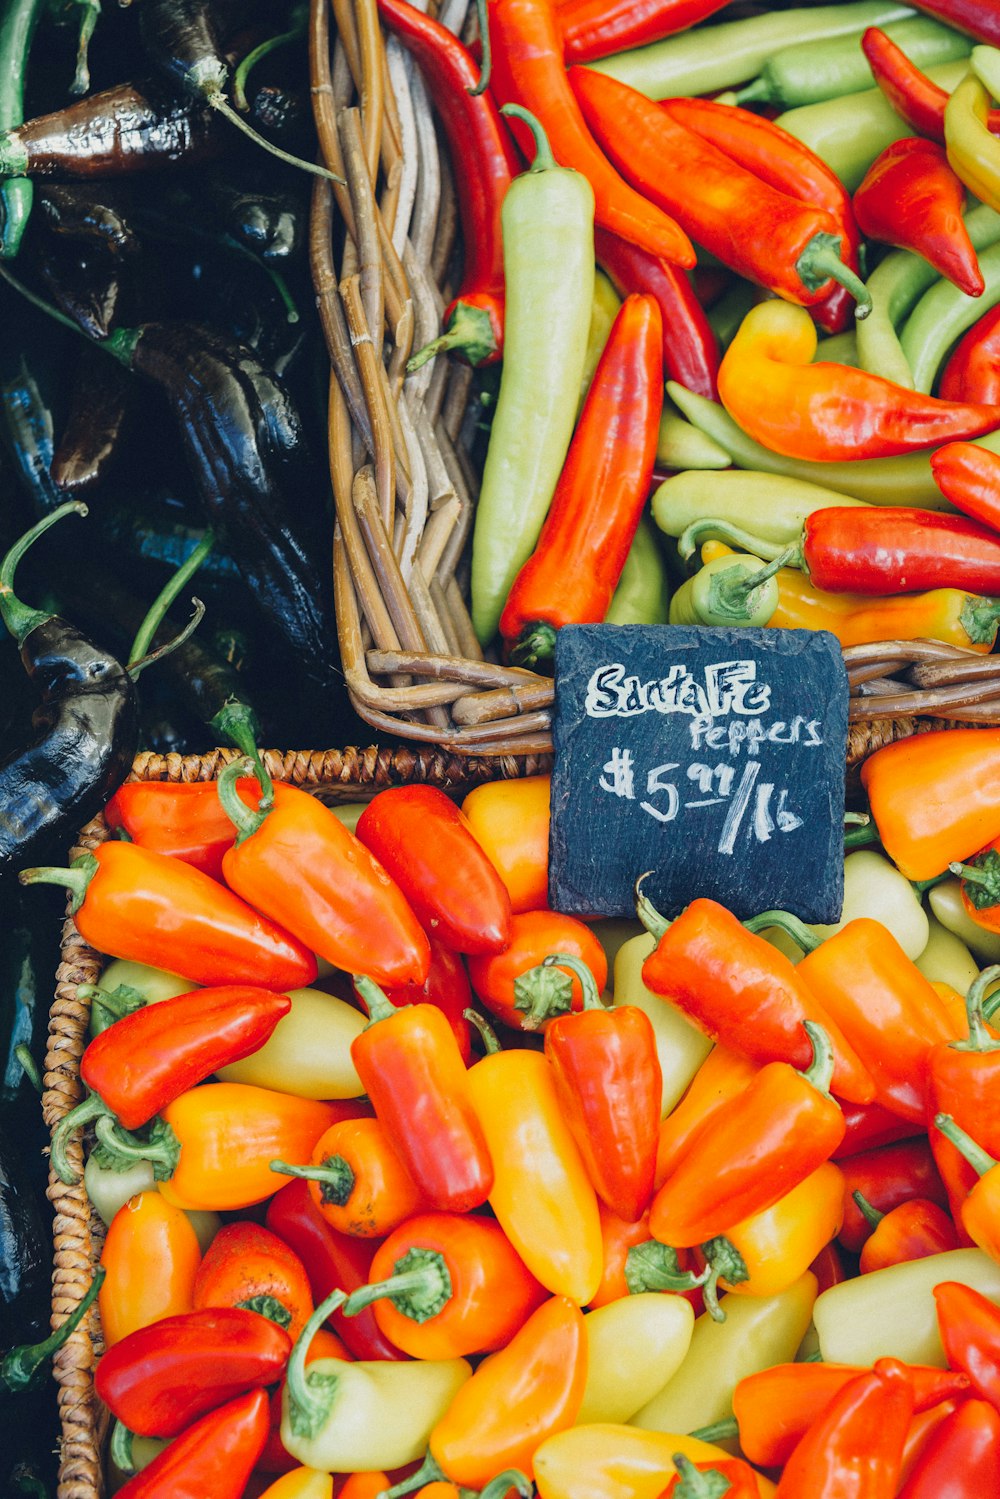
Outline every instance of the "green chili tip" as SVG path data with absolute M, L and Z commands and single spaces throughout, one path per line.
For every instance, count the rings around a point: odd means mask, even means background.
M 223 809 L 237 830 L 236 843 L 237 847 L 256 832 L 262 826 L 270 812 L 273 801 L 273 785 L 270 777 L 259 757 L 246 756 L 234 759 L 221 773 L 217 782 L 217 793 Z M 254 812 L 244 803 L 237 790 L 237 780 L 246 775 L 254 776 L 260 786 L 261 792 L 258 810 Z
M 0 563 L 0 618 L 20 648 L 29 633 L 52 617 L 50 613 L 32 609 L 21 602 L 13 592 L 15 570 L 19 562 L 36 540 L 56 523 L 71 513 L 85 518 L 88 513 L 88 507 L 80 501 L 69 501 L 45 516 L 14 542 Z
M 34 1384 L 43 1365 L 62 1347 L 84 1319 L 97 1297 L 105 1276 L 105 1269 L 99 1266 L 95 1272 L 89 1288 L 75 1310 L 57 1330 L 41 1343 L 11 1349 L 0 1362 L 0 1383 L 11 1393 L 26 1390 Z
M 500 113 L 505 116 L 520 119 L 527 125 L 533 136 L 535 145 L 535 156 L 528 173 L 536 173 L 553 169 L 557 167 L 544 127 L 534 114 L 519 105 L 507 103 L 501 107 Z
M 539 621 L 525 628 L 518 640 L 511 650 L 511 659 L 516 665 L 531 668 L 541 665 L 550 665 L 555 652 L 556 630 L 549 622 Z
M 444 1256 L 439 1252 L 414 1246 L 394 1263 L 394 1274 L 386 1279 L 360 1287 L 349 1296 L 343 1307 L 344 1316 L 355 1316 L 378 1299 L 388 1299 L 401 1314 L 420 1324 L 436 1317 L 453 1297 L 453 1283 Z

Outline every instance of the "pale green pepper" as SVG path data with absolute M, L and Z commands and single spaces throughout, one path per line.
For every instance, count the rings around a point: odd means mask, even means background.
M 625 1423 L 665 1385 L 683 1364 L 690 1346 L 695 1319 L 691 1305 L 684 1297 L 654 1292 L 626 1296 L 587 1313 L 584 1320 L 588 1338 L 588 1376 L 577 1425 L 601 1422 Z
M 939 922 L 932 914 L 928 919 L 928 940 L 922 952 L 915 960 L 917 968 L 931 982 L 944 982 L 963 996 L 978 976 L 979 966 L 964 942 Z
M 932 911 L 940 923 L 966 945 L 981 964 L 1000 964 L 1000 933 L 991 932 L 973 921 L 966 910 L 961 893 L 961 884 L 959 878 L 950 878 L 931 888 L 928 895 Z
M 179 976 L 152 967 L 127 960 L 115 960 L 102 972 L 100 986 L 81 986 L 81 997 L 89 997 L 91 1001 L 90 1031 L 93 1036 L 107 1028 L 123 1015 L 146 1004 L 160 1002 L 201 987 Z
M 589 924 L 591 930 L 602 946 L 608 965 L 609 975 L 613 975 L 615 961 L 618 953 L 624 945 L 635 937 L 644 935 L 644 929 L 638 921 L 625 918 L 601 918 Z
M 289 1454 L 300 1463 L 323 1472 L 361 1472 L 393 1469 L 424 1458 L 431 1432 L 473 1370 L 466 1359 L 393 1361 L 389 1360 L 347 1362 L 318 1358 L 306 1367 L 305 1352 L 326 1318 L 348 1298 L 337 1290 L 318 1305 L 295 1344 L 289 1362 L 282 1401 L 281 1440 Z
M 589 330 L 579 394 L 578 413 L 581 409 L 620 306 L 621 302 L 609 278 L 599 267 L 595 271 Z
M 712 519 L 746 527 L 752 518 L 754 535 L 780 549 L 798 540 L 805 520 L 813 511 L 832 506 L 859 505 L 863 502 L 846 498 L 843 494 L 793 477 L 762 472 L 730 469 L 720 472 L 687 471 L 673 475 L 660 484 L 652 498 L 652 517 L 663 532 L 677 538 L 698 522 Z M 708 539 L 708 531 L 698 540 Z
M 653 1431 L 694 1431 L 727 1418 L 731 1414 L 733 1390 L 740 1379 L 777 1363 L 792 1361 L 810 1322 L 817 1291 L 816 1277 L 808 1271 L 786 1290 L 772 1297 L 724 1296 L 720 1301 L 726 1320 L 717 1322 L 706 1312 L 696 1320 L 690 1350 L 679 1370 L 657 1395 L 632 1418 L 630 1425 Z
M 711 438 L 681 416 L 674 405 L 667 399 L 662 410 L 657 445 L 657 463 L 663 468 L 678 470 L 723 470 L 729 467 L 730 459 L 725 450 Z
M 337 997 L 315 989 L 305 988 L 287 992 L 293 1008 L 279 1021 L 268 1041 L 253 1054 L 218 1069 L 215 1075 L 220 1081 L 243 1083 L 297 1095 L 304 1098 L 330 1100 L 358 1097 L 365 1091 L 351 1057 L 351 1042 L 365 1029 L 366 1017 L 357 1009 Z
M 669 582 L 666 565 L 653 527 L 647 518 L 643 516 L 637 529 L 604 621 L 613 624 L 666 624 L 669 598 Z
M 978 265 L 985 283 L 984 291 L 976 297 L 969 296 L 947 279 L 938 279 L 913 308 L 900 334 L 900 345 L 911 370 L 915 390 L 929 394 L 935 386 L 941 366 L 951 348 L 963 334 L 1000 301 L 1000 244 L 995 243 L 978 254 Z
M 355 832 L 358 820 L 367 807 L 367 802 L 347 802 L 340 804 L 334 804 L 331 809 L 343 825 L 351 832 Z
M 912 1364 L 944 1367 L 946 1362 L 938 1331 L 933 1288 L 942 1281 L 954 1281 L 973 1288 L 1000 1304 L 1000 1265 L 977 1248 L 953 1250 L 874 1271 L 830 1287 L 817 1298 L 813 1313 L 824 1361 L 868 1366 L 880 1357 L 893 1357 Z
M 872 850 L 862 849 L 848 854 L 844 862 L 844 897 L 841 919 L 832 925 L 813 925 L 812 930 L 821 940 L 831 936 L 852 920 L 862 917 L 873 918 L 889 930 L 908 957 L 915 960 L 926 947 L 929 931 L 928 918 L 912 885 L 885 856 Z
M 107 1227 L 121 1208 L 133 1195 L 157 1189 L 152 1163 L 145 1160 L 130 1161 L 124 1170 L 119 1171 L 101 1165 L 98 1156 L 92 1152 L 89 1156 L 84 1171 L 84 1184 L 90 1202 Z
M 619 950 L 614 965 L 614 1002 L 615 1006 L 632 1005 L 644 1010 L 652 1024 L 662 1076 L 661 1117 L 665 1117 L 680 1099 L 712 1047 L 712 1041 L 695 1027 L 668 1001 L 648 989 L 642 981 L 642 965 L 656 946 L 656 939 L 648 932 L 627 941 Z

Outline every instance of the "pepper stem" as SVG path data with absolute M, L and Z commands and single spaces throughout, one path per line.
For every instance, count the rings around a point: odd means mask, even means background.
M 999 1163 L 991 1156 L 959 1126 L 951 1115 L 939 1112 L 934 1119 L 935 1127 L 942 1133 L 976 1171 L 980 1177 L 984 1176 Z
M 501 115 L 519 119 L 527 125 L 534 139 L 535 147 L 535 157 L 528 171 L 532 173 L 555 169 L 557 164 L 554 158 L 548 138 L 543 126 L 536 116 L 520 105 L 509 103 L 503 105 L 500 110 Z
M 267 773 L 257 748 L 261 735 L 260 725 L 253 707 L 235 697 L 228 698 L 223 706 L 209 721 L 208 726 L 227 738 L 246 755 L 254 760 L 260 773 L 257 778 L 264 784 Z
M 87 93 L 90 87 L 89 52 L 89 44 L 101 12 L 100 0 L 79 0 L 83 8 L 78 37 L 75 74 L 69 89 L 70 96 L 78 97 Z
M 245 113 L 249 108 L 246 96 L 246 83 L 250 73 L 257 63 L 262 60 L 273 51 L 299 39 L 305 34 L 308 8 L 302 5 L 292 14 L 292 26 L 284 32 L 267 39 L 251 50 L 241 61 L 233 74 L 232 85 L 233 102 L 238 110 Z
M 493 1478 L 479 1494 L 479 1499 L 504 1499 L 510 1489 L 514 1488 L 523 1499 L 530 1499 L 535 1490 L 531 1482 L 521 1470 L 511 1467 Z
M 845 288 L 856 301 L 855 316 L 857 320 L 865 320 L 872 310 L 872 297 L 867 287 L 858 275 L 840 260 L 841 237 L 818 232 L 808 243 L 796 262 L 795 268 L 805 287 L 811 291 L 817 290 L 829 278 Z
M 454 351 L 462 353 L 470 365 L 479 365 L 499 352 L 489 312 L 460 301 L 455 305 L 444 332 L 424 346 L 408 360 L 406 368 L 409 373 L 416 371 L 439 353 Z
M 651 876 L 654 871 L 650 870 L 642 874 L 636 881 L 634 888 L 637 918 L 649 933 L 659 941 L 671 924 L 642 892 L 642 883 Z
M 1000 619 L 1000 599 L 993 597 L 981 597 L 969 594 L 960 611 L 959 621 L 968 636 L 971 643 L 992 646 L 995 640 Z
M 401 1314 L 420 1324 L 438 1315 L 454 1295 L 452 1279 L 445 1258 L 440 1252 L 413 1247 L 394 1263 L 394 1275 L 381 1281 L 362 1286 L 351 1293 L 343 1308 L 344 1316 L 355 1316 L 378 1299 L 388 1299 Z
M 62 1347 L 86 1316 L 97 1297 L 105 1276 L 105 1269 L 99 1266 L 85 1295 L 75 1310 L 60 1327 L 42 1342 L 10 1349 L 0 1362 L 0 1384 L 10 1393 L 27 1390 L 35 1383 L 39 1372 L 48 1359 Z
M 148 654 L 154 637 L 171 605 L 190 579 L 197 571 L 212 549 L 214 538 L 211 530 L 207 530 L 201 542 L 195 547 L 181 566 L 173 573 L 156 598 L 144 618 L 134 639 L 126 664 L 131 668 Z
M 813 1047 L 813 1059 L 809 1067 L 800 1074 L 822 1093 L 829 1097 L 834 1067 L 834 1054 L 830 1039 L 824 1028 L 811 1020 L 804 1020 L 802 1024 L 808 1035 Z
M 54 1128 L 51 1137 L 50 1165 L 57 1176 L 65 1185 L 76 1185 L 80 1179 L 69 1163 L 66 1152 L 69 1139 L 75 1132 L 94 1120 L 111 1113 L 96 1093 L 92 1093 L 67 1112 Z
M 991 847 L 985 854 L 977 857 L 977 863 L 950 863 L 948 867 L 951 873 L 961 877 L 966 887 L 965 893 L 976 909 L 984 909 L 1000 904 L 1000 854 Z
M 511 660 L 516 664 L 529 668 L 550 663 L 554 655 L 556 639 L 556 630 L 549 622 L 538 621 L 526 627 L 511 650 Z
M 487 0 L 476 0 L 476 7 L 481 47 L 481 65 L 480 76 L 475 86 L 466 91 L 473 97 L 477 97 L 484 93 L 490 81 L 492 62 L 491 44 L 487 8 Z
M 560 952 L 547 955 L 543 962 L 543 968 L 551 970 L 557 966 L 570 969 L 580 981 L 583 994 L 582 1010 L 603 1010 L 608 1008 L 602 1001 L 593 974 L 588 965 L 574 954 Z
M 462 1011 L 463 1018 L 473 1025 L 483 1042 L 485 1054 L 490 1055 L 498 1053 L 502 1050 L 494 1030 L 480 1013 L 473 1009 L 469 1008 Z
M 980 973 L 967 992 L 965 1001 L 969 1035 L 965 1040 L 952 1043 L 954 1049 L 983 1053 L 1000 1049 L 1000 1042 L 990 1037 L 986 1029 L 987 1007 L 986 992 L 989 987 L 1000 979 L 1000 965 L 990 965 Z
M 630 1295 L 654 1291 L 682 1292 L 704 1286 L 711 1273 L 711 1267 L 707 1266 L 699 1274 L 681 1269 L 677 1249 L 652 1239 L 631 1247 L 627 1253 L 624 1274 L 625 1282 Z
M 29 608 L 14 595 L 13 588 L 15 571 L 18 563 L 37 538 L 70 513 L 83 517 L 88 514 L 87 506 L 80 501 L 69 501 L 42 518 L 13 544 L 0 563 L 0 618 L 20 648 L 29 633 L 52 617 L 50 613 Z
M 695 1439 L 709 1443 L 716 1443 L 723 1440 L 731 1440 L 739 1437 L 739 1425 L 734 1417 L 728 1417 L 711 1424 L 691 1431 L 688 1435 Z
M 214 89 L 204 95 L 207 104 L 220 113 L 232 124 L 257 145 L 273 156 L 291 166 L 339 185 L 344 185 L 344 179 L 318 163 L 311 163 L 289 153 L 269 141 L 248 124 L 220 91 Z
M 876 1228 L 886 1215 L 874 1207 L 860 1190 L 853 1190 L 852 1196 L 858 1208 L 866 1222 L 872 1229 Z
M 514 1006 L 521 1014 L 520 1026 L 527 1032 L 537 1031 L 545 1021 L 558 1015 L 568 1013 L 572 1008 L 572 979 L 565 973 L 540 965 L 518 976 L 514 983 Z
M 365 1004 L 368 1012 L 369 1025 L 385 1020 L 396 1014 L 397 1010 L 381 988 L 369 977 L 362 975 L 352 975 L 352 981 Z
M 340 1154 L 328 1158 L 320 1165 L 295 1165 L 276 1159 L 269 1163 L 270 1169 L 280 1174 L 297 1177 L 323 1184 L 321 1195 L 323 1202 L 343 1207 L 347 1202 L 355 1185 L 356 1177 L 348 1162 Z
M 428 1450 L 428 1452 L 419 1468 L 407 1478 L 379 1494 L 378 1499 L 400 1499 L 404 1495 L 409 1494 L 431 1483 L 438 1482 L 447 1482 L 447 1476 Z
M 335 1398 L 338 1376 L 307 1370 L 306 1355 L 314 1336 L 326 1320 L 346 1302 L 347 1296 L 342 1290 L 336 1289 L 317 1306 L 294 1344 L 287 1367 L 287 1388 L 290 1424 L 295 1435 L 311 1440 L 316 1436 L 330 1412 Z
M 769 542 L 724 520 L 712 517 L 703 517 L 691 523 L 681 534 L 677 543 L 680 556 L 685 562 L 692 557 L 703 540 L 716 539 L 737 546 L 758 557 L 772 561 L 781 558 L 781 566 L 802 567 L 801 545 L 797 543 L 791 546 Z
M 75 860 L 69 868 L 45 866 L 19 871 L 18 878 L 20 884 L 48 883 L 65 886 L 71 893 L 70 914 L 75 915 L 83 904 L 90 882 L 99 869 L 97 859 L 91 854 L 86 854 Z
M 175 651 L 187 641 L 198 627 L 205 613 L 205 607 L 201 600 L 192 597 L 193 612 L 190 619 L 180 632 L 154 651 L 129 664 L 128 673 L 134 682 L 148 666 L 156 663 Z
M 107 1029 L 121 1019 L 145 1007 L 148 1002 L 136 989 L 126 985 L 121 985 L 111 992 L 98 986 L 84 984 L 77 987 L 77 998 L 91 1001 L 91 1026 L 95 1034 Z
M 673 1499 L 722 1499 L 729 1493 L 733 1486 L 730 1480 L 718 1469 L 698 1470 L 692 1461 L 681 1453 L 675 1453 L 672 1459 L 680 1481 L 673 1491 Z
M 808 954 L 821 945 L 821 939 L 794 914 L 781 910 L 767 910 L 743 922 L 744 927 L 755 935 L 771 927 L 776 927 L 783 931 Z
M 217 781 L 217 793 L 223 809 L 237 830 L 236 847 L 241 844 L 261 827 L 268 816 L 273 799 L 273 786 L 269 775 L 258 758 L 248 756 L 235 759 L 223 770 Z M 258 811 L 250 811 L 237 792 L 236 782 L 242 775 L 254 775 L 261 787 L 261 797 Z
M 128 1477 L 136 1472 L 133 1450 L 134 1433 L 119 1419 L 115 1419 L 109 1446 L 109 1457 L 112 1464 L 122 1475 Z
M 748 573 L 735 566 L 712 575 L 711 583 L 712 603 L 715 610 L 736 613 L 754 591 L 778 573 L 797 552 L 797 546 L 792 545 L 780 553 L 761 569 Z
M 153 1168 L 154 1180 L 168 1180 L 174 1171 L 180 1156 L 180 1144 L 174 1131 L 165 1121 L 157 1119 L 150 1131 L 150 1139 L 143 1141 L 125 1129 L 109 1112 L 96 1119 L 95 1133 L 103 1149 L 103 1163 L 113 1170 L 121 1170 L 132 1161 L 147 1161 Z

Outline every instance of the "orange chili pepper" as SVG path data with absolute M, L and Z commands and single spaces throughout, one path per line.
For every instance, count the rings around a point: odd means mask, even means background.
M 372 1304 L 376 1321 L 387 1338 L 416 1359 L 445 1359 L 495 1350 L 508 1342 L 548 1294 L 526 1267 L 498 1224 L 490 1219 L 447 1213 L 422 1213 L 410 1219 L 392 1232 L 378 1249 L 371 1264 L 371 1283 L 353 1292 L 342 1309 L 347 1317 Z
M 389 1488 L 390 1482 L 388 1475 L 383 1472 L 368 1472 L 349 1475 L 339 1492 L 338 1499 L 376 1499 Z
M 584 1306 L 590 1302 L 600 1282 L 602 1267 L 600 1223 L 597 1198 L 577 1146 L 561 1111 L 550 1065 L 542 1053 L 526 1050 L 490 1053 L 468 1071 L 469 1092 L 494 1161 L 495 1177 L 489 1200 L 495 1216 L 531 1273 L 549 1290 Z
M 976 1245 L 995 1260 L 1000 1260 L 1000 1163 L 986 1151 L 947 1114 L 941 1113 L 934 1116 L 934 1125 L 950 1142 L 974 1169 L 979 1177 L 961 1206 L 961 1219 L 963 1226 Z
M 802 1437 L 786 1464 L 775 1499 L 840 1499 L 845 1493 L 872 1499 L 891 1499 L 896 1491 L 904 1444 L 914 1406 L 913 1391 L 904 1365 L 893 1359 L 879 1359 L 872 1370 L 849 1380 Z
M 333 1478 L 331 1474 L 321 1473 L 317 1470 L 304 1467 L 298 1467 L 279 1478 L 260 1495 L 260 1499 L 333 1499 Z
M 1000 729 L 949 729 L 894 741 L 869 756 L 862 765 L 861 778 L 882 843 L 893 862 L 909 880 L 922 881 L 943 873 L 953 861 L 966 859 L 1000 836 Z
M 224 1224 L 206 1251 L 195 1279 L 194 1307 L 243 1307 L 258 1312 L 286 1330 L 294 1343 L 314 1310 L 309 1280 L 301 1260 L 281 1239 L 261 1225 L 248 1221 Z
M 696 1074 L 683 1098 L 669 1115 L 661 1121 L 654 1182 L 658 1189 L 683 1158 L 695 1136 L 707 1122 L 745 1089 L 760 1070 L 760 1064 L 721 1043 L 717 1043 Z
M 291 1165 L 282 1161 L 272 1162 L 272 1169 L 308 1180 L 310 1195 L 325 1219 L 339 1232 L 362 1238 L 381 1238 L 426 1206 L 425 1199 L 402 1163 L 382 1122 L 374 1117 L 338 1121 L 316 1141 L 310 1166 Z
M 902 1486 L 923 1456 L 938 1427 L 956 1410 L 967 1402 L 963 1400 L 945 1400 L 926 1411 L 915 1412 L 911 1420 L 905 1441 L 899 1481 Z
M 531 981 L 523 988 L 518 981 L 543 963 L 551 952 L 565 953 L 582 961 L 590 970 L 600 993 L 607 983 L 607 959 L 599 940 L 586 925 L 575 917 L 543 909 L 518 913 L 512 919 L 509 945 L 503 952 L 469 958 L 469 974 L 474 992 L 493 1014 L 509 1027 L 530 1030 L 538 1029 L 552 1008 L 540 1000 Z M 571 1001 L 563 1007 L 577 1011 L 583 1008 L 583 990 L 578 978 L 568 968 L 558 970 L 572 979 Z
M 870 1205 L 860 1191 L 854 1191 L 854 1200 L 873 1230 L 861 1251 L 859 1267 L 863 1275 L 889 1266 L 930 1256 L 960 1247 L 958 1235 L 950 1217 L 943 1208 L 927 1199 L 910 1199 L 887 1213 L 881 1213 Z
M 461 809 L 473 834 L 492 862 L 507 887 L 514 913 L 543 908 L 548 901 L 548 859 L 551 777 L 544 775 L 512 780 L 495 780 L 476 787 L 466 796 Z
M 129 1334 L 163 1318 L 194 1310 L 194 1284 L 201 1257 L 200 1247 L 193 1228 L 185 1213 L 154 1190 L 137 1194 L 122 1206 L 109 1226 L 100 1261 L 107 1273 L 98 1298 L 105 1343 L 110 1347 Z

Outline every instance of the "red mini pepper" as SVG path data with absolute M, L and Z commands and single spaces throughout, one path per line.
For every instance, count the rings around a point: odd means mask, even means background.
M 1000 974 L 1000 968 L 993 966 L 983 970 L 966 995 L 969 1036 L 934 1048 L 929 1057 L 928 1088 L 930 1117 L 940 1113 L 951 1115 L 962 1129 L 975 1136 L 991 1154 L 1000 1154 L 1000 1043 L 990 1037 L 983 1020 L 983 1002 L 987 988 Z M 929 1138 L 934 1157 L 946 1187 L 956 1223 L 960 1222 L 962 1204 L 977 1181 L 977 1173 L 938 1129 L 931 1129 Z
M 979 1291 L 960 1283 L 945 1281 L 934 1287 L 938 1326 L 943 1347 L 949 1366 L 966 1374 L 976 1393 L 1000 1412 L 1000 1308 Z
M 542 963 L 548 954 L 554 951 L 567 952 L 584 962 L 592 974 L 599 991 L 603 990 L 608 976 L 607 958 L 599 941 L 590 928 L 573 916 L 547 910 L 518 912 L 513 918 L 510 945 L 504 952 L 487 957 L 473 957 L 469 963 L 469 974 L 476 995 L 493 1015 L 512 1028 L 537 1030 L 549 1013 L 551 1006 L 542 1006 L 543 1014 L 536 1014 L 532 987 L 522 991 L 520 981 L 522 976 Z M 574 976 L 569 1004 L 576 1011 L 583 1006 L 583 989 Z
M 662 360 L 666 377 L 709 399 L 717 399 L 716 377 L 720 358 L 718 340 L 694 291 L 688 274 L 668 262 L 599 227 L 595 232 L 595 258 L 611 280 L 621 298 L 636 293 L 653 297 L 660 309 L 663 335 Z
M 800 1067 L 809 1065 L 810 1044 L 802 1023 L 808 1019 L 822 1026 L 830 1040 L 834 1058 L 833 1087 L 838 1095 L 859 1102 L 872 1102 L 875 1084 L 830 1016 L 798 977 L 791 962 L 765 939 L 748 931 L 725 907 L 704 897 L 691 902 L 674 921 L 667 923 L 644 897 L 640 897 L 637 914 L 659 943 L 641 968 L 646 987 L 678 1007 L 696 1027 L 731 1049 L 761 1063 L 781 1060 Z
M 969 442 L 948 443 L 930 455 L 930 464 L 934 480 L 944 496 L 960 511 L 996 531 L 1000 531 L 1000 456 Z
M 110 1347 L 97 1362 L 95 1392 L 116 1418 L 137 1435 L 172 1438 L 205 1413 L 254 1388 L 272 1384 L 280 1377 L 292 1348 L 288 1332 L 254 1310 L 212 1307 L 163 1318 L 130 1334 Z
M 866 236 L 917 253 L 970 297 L 980 296 L 986 287 L 975 250 L 964 224 L 965 189 L 949 164 L 944 147 L 918 136 L 894 141 L 875 159 L 854 195 L 853 204 L 858 225 Z
M 858 1105 L 845 1103 L 843 1107 L 846 1128 L 844 1139 L 833 1158 L 838 1161 L 851 1156 L 902 1140 L 906 1140 L 925 1133 L 925 1122 L 917 1124 L 904 1119 L 877 1104 Z
M 590 386 L 538 543 L 516 576 L 500 619 L 500 633 L 513 647 L 512 660 L 528 666 L 552 659 L 556 629 L 570 623 L 600 623 L 605 617 L 647 501 L 654 466 L 663 400 L 662 319 L 656 300 L 646 295 L 629 295 L 619 309 Z
M 1000 13 L 992 3 L 983 4 L 981 0 L 915 0 L 917 8 L 934 16 L 946 24 L 969 34 L 982 42 L 1000 47 Z
M 940 1207 L 947 1207 L 948 1199 L 926 1133 L 919 1137 L 869 1150 L 838 1161 L 844 1176 L 845 1189 L 843 1222 L 838 1238 L 848 1253 L 859 1254 L 869 1235 L 870 1228 L 853 1194 L 858 1191 L 878 1211 L 888 1214 L 902 1203 L 915 1199 L 929 1200 Z
M 104 809 L 105 820 L 112 830 L 123 829 L 131 841 L 160 853 L 172 855 L 219 880 L 222 876 L 222 857 L 235 840 L 235 830 L 219 803 L 214 782 L 169 782 L 137 781 L 126 783 L 119 788 Z M 253 777 L 247 777 L 238 782 L 237 794 L 256 810 L 261 787 Z
M 864 314 L 871 300 L 858 275 L 839 259 L 842 237 L 833 215 L 776 189 L 700 135 L 677 122 L 667 110 L 611 76 L 575 66 L 567 74 L 587 123 L 614 163 L 634 186 L 672 215 L 693 239 L 733 270 L 801 306 L 820 301 L 831 292 L 835 281 L 850 288 Z
M 463 258 L 462 285 L 443 313 L 444 333 L 413 358 L 411 368 L 444 349 L 459 352 L 472 364 L 488 364 L 499 358 L 503 347 L 504 281 L 500 211 L 504 197 L 519 167 L 511 138 L 490 93 L 477 90 L 478 69 L 460 41 L 440 23 L 402 0 L 377 0 L 380 18 L 416 59 L 433 98 L 436 114 L 447 140 L 453 166 L 462 183 L 457 203 L 462 222 Z
M 286 1329 L 292 1342 L 296 1340 L 314 1310 L 311 1288 L 306 1270 L 297 1254 L 271 1230 L 251 1220 L 225 1223 L 206 1250 L 195 1279 L 194 1304 L 196 1308 L 246 1307 Z
M 893 1359 L 878 1359 L 872 1371 L 860 1374 L 844 1386 L 797 1444 L 785 1467 L 774 1499 L 893 1499 L 897 1485 L 905 1440 L 914 1406 L 913 1390 L 905 1366 Z
M 425 930 L 456 951 L 476 954 L 502 951 L 510 942 L 511 904 L 506 886 L 472 833 L 462 812 L 440 789 L 425 785 L 391 788 L 378 794 L 363 812 L 355 828 L 358 839 L 397 883 Z
M 203 1416 L 173 1441 L 146 1467 L 129 1480 L 117 1493 L 125 1499 L 207 1499 L 241 1499 L 251 1473 L 267 1441 L 269 1430 L 269 1404 L 266 1392 L 258 1388 Z
M 442 1013 L 431 1005 L 412 1005 L 396 1010 L 370 979 L 356 976 L 355 981 L 369 1010 L 369 1025 L 351 1044 L 351 1055 L 365 1089 L 404 1166 L 430 1206 L 454 1212 L 466 1211 L 485 1203 L 493 1184 L 493 1167 L 482 1130 L 469 1097 L 466 1069 L 451 1029 Z
M 236 794 L 235 783 L 241 771 L 255 771 L 253 760 L 232 761 L 217 781 L 220 802 L 237 828 L 236 844 L 224 857 L 223 868 L 228 885 L 259 909 L 281 921 L 313 950 L 341 969 L 363 972 L 385 983 L 424 982 L 430 965 L 429 943 L 405 897 L 375 858 L 330 810 L 309 793 L 290 787 L 275 788 L 274 805 L 252 814 Z
M 474 1003 L 467 971 L 462 957 L 432 934 L 429 938 L 431 959 L 427 977 L 421 985 L 414 983 L 398 986 L 386 986 L 386 993 L 391 1003 L 397 1007 L 411 1004 L 430 1003 L 442 1011 L 451 1026 L 464 1061 L 468 1066 L 472 1059 L 471 1031 L 465 1013 Z
M 284 991 L 310 984 L 317 974 L 315 957 L 300 941 L 205 874 L 176 859 L 130 844 L 109 840 L 78 859 L 66 870 L 46 868 L 21 871 L 21 883 L 45 882 L 65 885 L 72 890 L 71 912 L 81 936 L 100 952 L 177 973 L 193 982 L 211 986 L 240 983 Z
M 859 1191 L 852 1194 L 859 1209 L 870 1225 L 872 1230 L 861 1251 L 859 1266 L 862 1275 L 893 1265 L 908 1262 L 959 1248 L 959 1238 L 951 1218 L 942 1207 L 926 1199 L 917 1198 L 908 1200 L 887 1213 L 880 1213 L 869 1204 Z
M 939 394 L 946 400 L 1000 404 L 1000 305 L 996 305 L 976 321 L 955 347 L 943 369 L 939 385 Z
M 1000 1415 L 985 1401 L 967 1400 L 951 1413 L 931 1435 L 899 1493 L 899 1499 L 978 1499 L 982 1496 L 1000 1493 Z
M 726 0 L 559 0 L 557 12 L 566 61 L 584 63 L 596 60 L 613 53 L 646 45 L 694 26 L 722 8 Z
M 914 131 L 944 145 L 944 113 L 949 97 L 947 91 L 934 83 L 908 58 L 903 50 L 881 28 L 871 27 L 862 34 L 861 45 L 878 85 L 896 112 Z M 1000 133 L 1000 110 L 992 110 L 989 119 L 989 128 L 994 133 Z
M 489 7 L 489 32 L 492 57 L 491 90 L 499 105 L 520 104 L 540 121 L 558 165 L 580 171 L 595 191 L 595 223 L 676 265 L 692 267 L 696 252 L 679 224 L 625 182 L 594 141 L 568 83 L 563 64 L 562 41 L 552 0 L 495 0 Z M 527 141 L 525 126 L 516 123 L 512 126 L 519 141 Z

